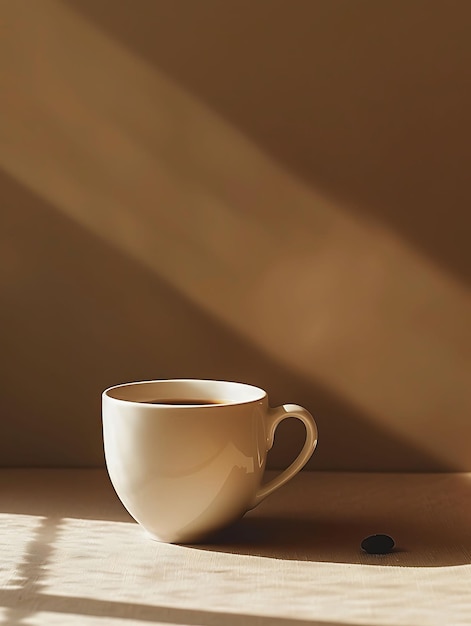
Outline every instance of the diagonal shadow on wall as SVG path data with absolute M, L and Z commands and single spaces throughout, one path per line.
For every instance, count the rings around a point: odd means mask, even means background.
M 292 401 L 305 405 L 317 417 L 320 433 L 320 445 L 310 463 L 310 468 L 364 470 L 381 468 L 385 470 L 450 470 L 457 469 L 375 423 L 375 416 L 360 412 L 343 398 L 317 381 L 303 376 L 278 362 L 184 297 L 163 279 L 63 215 L 56 207 L 50 205 L 5 174 L 0 174 L 0 187 L 2 195 L 0 325 L 2 332 L 0 465 L 55 466 L 90 466 L 102 464 L 100 393 L 108 385 L 133 380 L 176 377 L 222 378 L 249 382 L 267 388 L 272 405 Z M 301 446 L 304 431 L 293 420 L 281 426 L 270 460 L 272 467 L 285 466 Z
M 471 256 L 468 240 L 471 224 L 468 166 L 471 156 L 471 93 L 468 68 L 471 62 L 471 46 L 467 26 L 471 17 L 471 4 L 463 0 L 445 3 L 435 0 L 377 2 L 365 0 L 352 3 L 341 0 L 290 0 L 170 2 L 140 1 L 138 12 L 132 2 L 71 0 L 68 4 L 208 104 L 283 164 L 313 186 L 340 200 L 350 211 L 386 223 L 449 271 L 468 282 L 471 277 Z

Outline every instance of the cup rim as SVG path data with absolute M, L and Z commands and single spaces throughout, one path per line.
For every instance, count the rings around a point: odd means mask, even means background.
M 267 397 L 267 392 L 263 389 L 257 386 L 244 382 L 216 379 L 184 378 L 171 378 L 167 379 L 156 379 L 135 381 L 122 383 L 108 387 L 102 393 L 102 398 L 123 404 L 145 406 L 157 408 L 176 409 L 192 409 L 197 408 L 214 409 L 226 406 L 235 406 L 260 402 Z M 144 386 L 158 383 L 208 383 L 242 387 L 252 391 L 256 396 L 246 400 L 237 400 L 220 402 L 213 404 L 169 404 L 164 402 L 160 403 L 155 401 L 151 402 L 114 397 L 111 393 L 116 390 L 138 386 Z

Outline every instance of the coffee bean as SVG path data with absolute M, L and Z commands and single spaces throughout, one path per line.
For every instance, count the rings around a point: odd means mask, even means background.
M 384 534 L 375 534 L 365 538 L 361 543 L 361 547 L 366 553 L 371 554 L 386 554 L 392 551 L 394 547 L 395 543 L 392 537 L 388 535 Z

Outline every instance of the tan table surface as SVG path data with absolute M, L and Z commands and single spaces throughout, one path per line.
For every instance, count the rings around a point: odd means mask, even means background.
M 471 626 L 471 474 L 389 474 L 303 473 L 208 544 L 192 546 L 162 544 L 148 540 L 119 503 L 104 470 L 26 470 L 0 469 L 0 623 L 12 626 L 40 625 L 61 626 L 173 624 L 207 626 L 336 626 L 349 624 Z M 359 547 L 362 538 L 378 531 L 394 535 L 398 550 L 387 556 L 368 556 Z

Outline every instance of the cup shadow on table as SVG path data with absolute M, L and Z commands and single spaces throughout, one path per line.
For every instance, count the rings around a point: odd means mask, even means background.
M 320 513 L 309 518 L 305 517 L 274 514 L 254 515 L 250 513 L 237 522 L 212 536 L 203 543 L 191 544 L 194 549 L 288 560 L 403 567 L 441 567 L 471 564 L 471 525 L 469 521 L 469 499 L 470 484 L 463 479 L 462 490 L 467 499 L 462 502 L 467 505 L 449 513 L 445 520 L 442 515 L 435 515 L 433 509 L 419 517 L 405 505 L 394 517 L 367 512 L 356 516 L 324 514 Z M 361 550 L 361 541 L 366 537 L 376 533 L 387 533 L 395 539 L 395 546 L 391 553 L 384 555 L 370 555 Z

